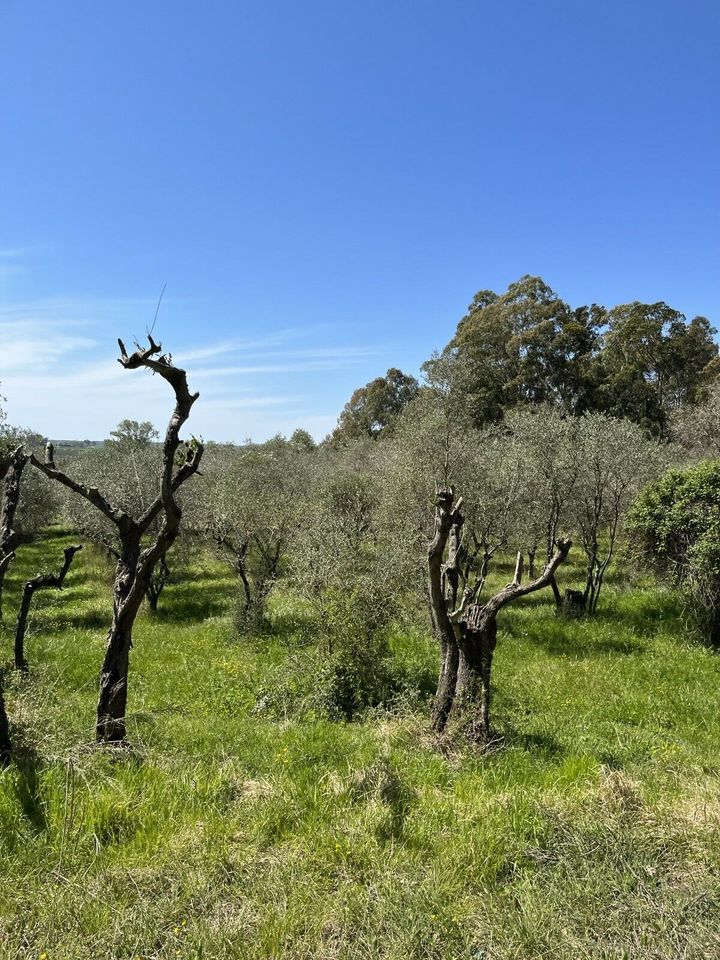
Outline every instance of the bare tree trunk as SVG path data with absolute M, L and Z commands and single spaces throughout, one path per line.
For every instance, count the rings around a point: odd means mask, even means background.
M 24 644 L 27 628 L 27 621 L 34 593 L 38 590 L 51 588 L 62 589 L 65 578 L 76 553 L 82 549 L 81 545 L 65 548 L 63 565 L 57 575 L 45 574 L 39 575 L 25 583 L 16 626 L 14 646 L 14 663 L 16 670 L 27 671 L 27 662 L 25 656 Z
M 132 635 L 127 629 L 114 621 L 109 632 L 105 654 L 100 674 L 99 695 L 97 711 L 96 737 L 99 742 L 110 743 L 124 743 L 126 739 L 126 716 L 129 663 L 129 655 L 132 644 Z
M 428 549 L 428 588 L 433 628 L 440 647 L 441 661 L 438 683 L 431 714 L 431 722 L 434 730 L 442 733 L 451 709 L 455 692 L 459 654 L 454 628 L 449 618 L 447 601 L 443 587 L 443 556 L 452 526 L 456 527 L 458 542 L 462 519 L 460 512 L 461 500 L 453 507 L 453 489 L 438 490 L 436 501 L 435 532 Z
M 436 691 L 431 712 L 431 724 L 433 729 L 438 732 L 443 732 L 452 707 L 456 689 L 459 663 L 459 651 L 455 638 L 451 643 L 444 635 L 440 640 L 441 663 Z
M 233 542 L 223 534 L 219 534 L 214 537 L 219 548 L 224 548 L 225 552 L 224 556 L 228 559 L 234 571 L 238 576 L 242 583 L 244 595 L 244 616 L 248 618 L 252 605 L 252 591 L 245 565 L 249 545 L 247 541 Z
M 490 720 L 490 687 L 492 658 L 496 643 L 497 631 L 496 618 L 492 615 L 483 621 L 471 632 L 461 629 L 459 643 L 459 661 L 454 701 L 448 718 L 446 730 L 447 736 L 452 739 L 463 738 L 478 746 L 486 746 L 491 739 Z
M 17 534 L 13 527 L 15 516 L 20 499 L 22 473 L 29 459 L 20 445 L 13 453 L 9 459 L 3 481 L 4 491 L 2 509 L 0 513 L 0 555 L 4 562 L 0 564 L 0 621 L 2 617 L 2 601 L 5 576 L 9 565 L 14 558 L 14 553 L 18 539 Z

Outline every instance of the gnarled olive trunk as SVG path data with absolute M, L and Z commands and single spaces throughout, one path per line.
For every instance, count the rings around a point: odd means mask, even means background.
M 446 732 L 449 738 L 462 738 L 478 746 L 486 746 L 491 739 L 490 718 L 491 675 L 493 653 L 496 645 L 497 627 L 495 615 L 482 618 L 475 628 L 464 625 L 458 630 L 459 659 L 454 700 L 447 722 Z
M 492 660 L 497 638 L 497 615 L 502 608 L 520 598 L 554 583 L 554 575 L 557 568 L 566 558 L 571 545 L 569 541 L 561 541 L 541 575 L 523 586 L 522 581 L 524 561 L 521 552 L 517 556 L 513 580 L 482 604 L 473 602 L 475 590 L 466 587 L 460 607 L 449 616 L 455 632 L 459 654 L 454 695 L 445 728 L 445 735 L 450 739 L 463 739 L 483 748 L 491 741 L 490 708 Z
M 459 655 L 454 628 L 449 618 L 448 605 L 457 593 L 458 548 L 460 541 L 460 530 L 463 520 L 459 511 L 461 500 L 453 507 L 453 490 L 439 490 L 436 499 L 435 533 L 428 547 L 428 593 L 433 629 L 440 646 L 441 663 L 437 687 L 431 713 L 432 728 L 438 732 L 443 731 L 452 706 L 456 685 Z M 443 569 L 443 555 L 452 530 L 454 554 L 449 555 L 449 564 Z M 449 588 L 449 597 L 445 591 L 446 583 Z
M 130 652 L 132 645 L 132 630 L 142 597 L 146 593 L 147 583 L 138 582 L 140 555 L 140 536 L 138 531 L 132 529 L 123 539 L 113 586 L 113 618 L 108 634 L 105 653 L 100 673 L 99 694 L 97 709 L 96 737 L 99 742 L 123 742 L 126 737 L 126 711 Z M 147 582 L 152 574 L 148 571 L 145 576 Z
M 123 743 L 126 738 L 126 715 L 128 684 L 129 656 L 132 643 L 131 631 L 114 621 L 109 632 L 105 654 L 100 674 L 99 695 L 97 709 L 96 739 L 100 742 L 111 743 Z
M 455 638 L 450 642 L 443 636 L 440 641 L 441 662 L 437 687 L 431 711 L 431 724 L 433 729 L 438 732 L 442 732 L 445 728 L 446 722 L 451 710 L 455 694 L 459 662 L 459 651 Z

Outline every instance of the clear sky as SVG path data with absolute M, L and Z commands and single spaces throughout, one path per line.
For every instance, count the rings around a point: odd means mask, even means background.
M 0 385 L 12 421 L 57 438 L 102 438 L 124 416 L 163 424 L 170 406 L 165 385 L 142 372 L 121 371 L 114 338 L 142 337 L 167 283 L 155 333 L 188 370 L 191 387 L 202 391 L 190 425 L 207 439 L 259 439 L 303 425 L 319 437 L 328 431 L 352 390 L 393 365 L 416 374 L 423 359 L 447 342 L 476 289 L 501 289 L 524 273 L 539 274 L 572 304 L 663 299 L 690 316 L 700 312 L 720 326 L 720 4 L 715 0 L 473 0 L 281 0 L 123 0 L 0 0 Z

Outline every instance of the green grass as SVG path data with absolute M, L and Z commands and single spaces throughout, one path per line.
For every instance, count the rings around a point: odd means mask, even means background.
M 278 597 L 275 634 L 240 642 L 232 631 L 233 580 L 210 559 L 165 590 L 156 618 L 144 612 L 137 623 L 131 673 L 129 732 L 135 749 L 119 755 L 96 750 L 92 742 L 96 684 L 109 608 L 108 569 L 94 550 L 79 553 L 62 593 L 37 594 L 27 648 L 31 671 L 26 679 L 6 673 L 5 685 L 19 762 L 0 776 L 0 957 L 57 960 L 109 958 L 353 958 L 504 960 L 512 958 L 703 958 L 720 956 L 720 754 L 720 688 L 717 658 L 687 633 L 674 595 L 649 583 L 631 585 L 623 574 L 611 581 L 595 621 L 571 622 L 555 618 L 548 596 L 534 596 L 501 614 L 495 673 L 494 724 L 504 736 L 504 747 L 489 755 L 442 751 L 427 729 L 427 701 L 411 695 L 357 723 L 336 723 L 308 712 L 279 719 L 257 708 L 265 690 L 303 659 L 286 598 Z M 407 681 L 424 691 L 435 668 L 436 652 L 425 630 L 407 628 L 393 636 L 393 652 Z M 6 619 L 16 610 L 21 580 L 45 564 L 55 567 L 66 539 L 58 534 L 22 549 L 8 581 Z M 12 624 L 5 624 L 3 660 L 9 661 Z M 298 666 L 297 683 L 312 682 Z

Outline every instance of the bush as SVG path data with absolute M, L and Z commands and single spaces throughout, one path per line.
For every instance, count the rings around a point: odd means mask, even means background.
M 659 572 L 671 578 L 689 597 L 692 609 L 712 645 L 720 645 L 720 460 L 711 460 L 686 469 L 671 469 L 643 491 L 630 510 L 628 525 L 636 555 Z

